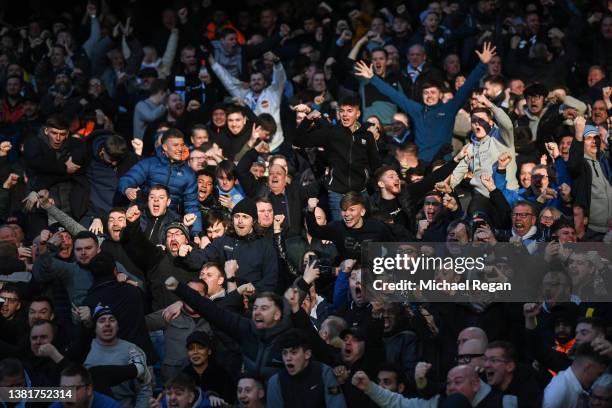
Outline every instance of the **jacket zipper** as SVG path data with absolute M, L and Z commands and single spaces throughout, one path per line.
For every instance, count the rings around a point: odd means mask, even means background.
M 149 236 L 149 240 L 151 240 L 152 236 L 156 226 L 157 222 L 159 218 L 160 217 L 156 217 L 154 223 L 153 227 L 152 228 Z

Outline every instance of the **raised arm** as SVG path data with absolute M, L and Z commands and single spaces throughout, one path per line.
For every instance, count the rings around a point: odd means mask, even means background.
M 418 114 L 423 109 L 422 105 L 410 99 L 374 74 L 371 64 L 370 66 L 366 65 L 363 61 L 360 61 L 355 64 L 355 75 L 369 81 L 374 86 L 405 112 L 411 116 Z
M 212 69 L 223 84 L 226 89 L 233 97 L 237 97 L 244 98 L 247 93 L 248 93 L 248 89 L 244 89 L 240 80 L 232 76 L 223 66 L 218 63 L 211 57 L 210 57 Z

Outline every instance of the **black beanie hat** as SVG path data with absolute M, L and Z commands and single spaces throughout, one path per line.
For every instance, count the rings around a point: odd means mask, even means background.
M 258 218 L 257 213 L 257 208 L 255 203 L 252 199 L 248 198 L 244 198 L 235 205 L 232 211 L 232 216 L 238 213 L 246 214 L 252 217 L 255 222 Z

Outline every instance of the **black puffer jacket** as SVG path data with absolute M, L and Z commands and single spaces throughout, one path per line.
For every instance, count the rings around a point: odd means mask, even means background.
M 236 260 L 239 266 L 236 277 L 238 286 L 247 283 L 252 283 L 258 292 L 273 291 L 277 288 L 278 274 L 278 266 L 277 255 L 271 240 L 252 234 L 244 237 L 225 235 L 216 239 L 204 249 L 193 249 L 185 258 L 178 258 L 181 266 L 190 270 L 199 271 L 204 263 L 212 261 L 222 265 L 228 260 Z

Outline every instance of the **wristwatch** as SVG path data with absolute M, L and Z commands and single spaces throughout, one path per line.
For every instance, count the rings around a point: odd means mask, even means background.
M 236 278 L 234 275 L 233 277 L 227 278 L 226 281 L 229 282 L 234 283 L 236 282 Z

